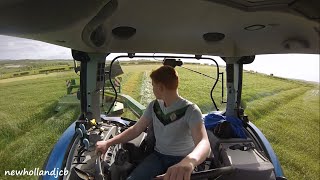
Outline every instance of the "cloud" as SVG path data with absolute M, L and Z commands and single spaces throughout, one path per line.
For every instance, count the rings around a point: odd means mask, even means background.
M 63 47 L 46 43 L 38 41 L 21 38 L 0 35 L 0 59 L 11 59 L 15 60 L 20 59 L 72 59 L 71 52 L 72 51 L 68 48 Z

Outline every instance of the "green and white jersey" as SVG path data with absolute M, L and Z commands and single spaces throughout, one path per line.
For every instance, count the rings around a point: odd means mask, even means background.
M 155 150 L 161 153 L 166 155 L 181 156 L 185 156 L 192 152 L 194 148 L 194 143 L 193 139 L 191 135 L 191 129 L 195 124 L 199 123 L 203 123 L 202 114 L 198 106 L 185 99 L 179 97 L 178 100 L 168 107 L 164 107 L 164 101 L 160 100 L 155 100 L 150 103 L 144 112 L 143 116 L 153 122 L 153 125 L 156 142 L 155 146 Z

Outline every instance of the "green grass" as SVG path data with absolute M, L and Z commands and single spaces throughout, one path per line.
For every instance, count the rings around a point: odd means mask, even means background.
M 4 79 L 9 78 L 22 76 L 27 75 L 32 75 L 41 73 L 45 73 L 45 71 L 71 71 L 70 67 L 73 67 L 73 61 L 69 60 L 57 60 L 53 61 L 41 60 L 13 60 L 15 61 L 9 60 L 0 60 L 0 79 Z M 65 70 L 59 70 L 56 68 L 62 68 Z
M 47 76 L 37 75 L 11 79 L 0 80 L 0 92 L 1 96 L 0 107 L 1 111 L 0 116 L 0 171 L 0 179 L 7 179 L 9 176 L 3 177 L 4 170 L 19 169 L 32 169 L 41 167 L 48 154 L 60 136 L 69 125 L 75 120 L 79 113 L 79 107 L 71 107 L 62 113 L 55 114 L 54 109 L 59 97 L 65 94 L 65 80 L 72 77 L 76 77 L 74 73 L 55 73 Z M 35 177 L 18 177 L 16 176 L 12 179 L 35 179 Z
M 122 66 L 124 73 L 125 74 L 121 75 L 122 79 L 121 88 L 122 89 L 121 93 L 124 94 L 129 95 L 133 98 L 138 101 L 141 99 L 141 86 L 143 78 L 144 70 L 147 69 L 154 69 L 160 66 L 156 65 L 143 65 L 143 64 L 138 66 L 139 67 L 137 70 L 137 66 L 134 65 L 128 65 Z M 137 118 L 130 110 L 126 109 L 125 108 L 123 116 L 133 120 L 136 120 Z
M 263 132 L 271 143 L 282 165 L 285 174 L 291 179 L 319 179 L 319 110 L 319 91 L 312 89 L 298 94 L 285 103 L 279 105 L 267 114 L 256 120 L 254 122 Z
M 298 180 L 303 179 L 319 179 L 319 110 L 319 85 L 315 85 L 298 81 L 289 80 L 267 76 L 259 74 L 255 74 L 245 73 L 244 78 L 244 82 L 243 99 L 246 106 L 246 113 L 251 121 L 263 132 L 272 145 L 279 159 L 285 174 L 290 179 Z
M 215 80 L 203 76 L 199 74 L 194 73 L 186 69 L 178 68 L 177 69 L 180 78 L 179 87 L 179 92 L 182 97 L 184 97 L 194 103 L 197 104 L 202 111 L 202 113 L 208 113 L 211 111 L 216 110 L 213 105 L 212 101 L 210 97 L 210 92 L 213 84 Z M 190 65 L 185 66 L 191 68 L 207 75 L 209 75 L 215 78 L 216 76 L 216 69 L 212 66 Z M 218 82 L 214 90 L 213 96 L 216 103 L 219 109 L 224 109 L 226 104 L 221 104 L 221 82 Z
M 243 96 L 243 103 L 250 120 L 260 128 L 272 145 L 281 163 L 287 177 L 294 180 L 307 179 L 319 179 L 319 85 L 315 85 L 253 73 L 244 73 Z M 79 116 L 79 107 L 69 107 L 64 112 L 55 113 L 54 109 L 58 100 L 66 93 L 65 79 L 80 78 L 72 72 L 57 73 L 43 74 L 12 78 L 0 80 L 0 120 L 0 179 L 8 179 L 8 176 L 4 177 L 4 170 L 41 168 L 50 151 L 66 128 Z M 191 72 L 185 69 L 177 68 L 180 78 L 179 91 L 180 95 L 197 104 L 204 114 L 214 110 L 209 94 L 213 80 Z M 127 94 L 140 101 L 143 72 L 155 69 L 160 65 L 145 65 L 127 65 L 122 67 L 124 71 L 122 93 Z M 215 68 L 207 66 L 195 65 L 186 65 L 188 67 L 211 76 L 215 77 Z M 218 84 L 214 92 L 214 97 L 219 108 L 224 109 L 225 105 L 220 103 L 221 99 L 221 83 Z M 32 176 L 21 177 L 15 176 L 11 179 L 37 179 Z M 129 116 L 133 116 L 126 112 L 125 116 Z

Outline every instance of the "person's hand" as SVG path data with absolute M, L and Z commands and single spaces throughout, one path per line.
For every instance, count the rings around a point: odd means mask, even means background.
M 107 141 L 97 141 L 96 146 L 96 148 L 95 153 L 98 154 L 98 152 L 101 152 L 101 154 L 105 154 L 108 149 L 110 146 L 109 142 Z
M 168 169 L 166 173 L 163 178 L 165 180 L 190 180 L 190 178 L 191 174 L 194 169 L 194 166 L 192 162 L 187 159 L 183 159 L 182 161 L 177 164 L 170 167 Z

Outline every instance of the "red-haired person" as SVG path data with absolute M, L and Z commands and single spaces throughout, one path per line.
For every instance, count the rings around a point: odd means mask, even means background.
M 129 176 L 127 180 L 149 180 L 163 175 L 165 180 L 189 180 L 191 174 L 195 167 L 203 162 L 206 158 L 209 152 L 210 147 L 206 131 L 203 123 L 202 114 L 198 106 L 179 96 L 178 91 L 179 78 L 175 69 L 170 66 L 162 66 L 151 73 L 150 77 L 152 78 L 153 91 L 156 99 L 149 104 L 144 113 L 136 124 L 113 138 L 106 141 L 98 141 L 96 145 L 96 150 L 105 153 L 110 146 L 120 143 L 125 143 L 137 137 L 152 123 L 156 141 L 155 142 L 154 152 L 145 158 L 133 171 Z

